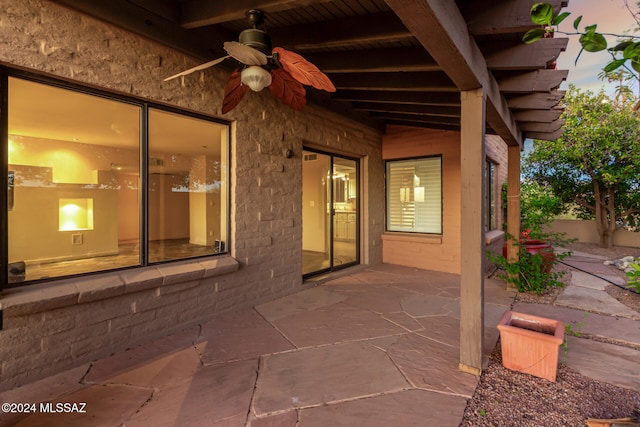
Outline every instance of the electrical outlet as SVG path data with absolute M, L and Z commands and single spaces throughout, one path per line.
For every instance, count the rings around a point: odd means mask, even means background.
M 83 243 L 83 234 L 79 233 L 75 234 L 73 234 L 71 235 L 72 239 L 72 245 L 82 245 Z

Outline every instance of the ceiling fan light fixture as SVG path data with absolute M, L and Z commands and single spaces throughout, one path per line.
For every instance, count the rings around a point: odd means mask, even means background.
M 259 66 L 250 66 L 241 71 L 241 82 L 255 92 L 259 92 L 271 84 L 272 80 L 270 72 Z

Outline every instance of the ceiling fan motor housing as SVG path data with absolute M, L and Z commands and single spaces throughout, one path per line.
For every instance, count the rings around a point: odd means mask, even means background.
M 270 37 L 262 30 L 253 28 L 255 29 L 247 29 L 242 31 L 239 36 L 239 42 L 246 45 L 258 50 L 267 55 L 270 55 L 272 50 L 272 45 Z

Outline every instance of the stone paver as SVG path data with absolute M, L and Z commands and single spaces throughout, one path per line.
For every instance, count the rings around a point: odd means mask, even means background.
M 186 348 L 192 348 L 198 337 L 199 328 L 191 328 L 154 341 L 143 346 L 136 347 L 128 351 L 119 353 L 93 362 L 84 379 L 88 383 L 99 383 L 105 381 L 118 375 L 144 366 Z
M 325 287 L 316 287 L 266 303 L 257 306 L 256 309 L 266 320 L 272 321 L 293 315 L 306 313 L 321 308 L 332 305 L 345 300 L 347 296 L 326 290 Z M 356 286 L 362 288 L 361 283 Z
M 302 410 L 299 427 L 349 427 L 365 425 L 369 427 L 414 426 L 427 426 L 450 427 L 458 426 L 464 412 L 465 398 L 422 390 L 409 390 L 333 405 Z
M 410 387 L 404 377 L 385 353 L 365 342 L 356 342 L 315 348 L 267 356 L 263 358 L 255 392 L 254 407 L 257 416 L 269 413 L 308 406 L 314 406 L 386 392 L 401 390 Z
M 88 425 L 101 426 L 119 426 L 136 413 L 153 394 L 153 389 L 119 385 L 92 385 L 59 397 L 51 402 L 55 405 L 59 403 L 63 404 L 62 411 L 65 403 L 71 405 L 75 404 L 79 411 L 57 413 L 39 412 L 20 421 L 15 425 L 21 427 L 33 427 L 52 426 L 56 425 L 74 427 L 84 427 Z M 68 406 L 69 411 L 73 410 L 74 406 Z M 84 402 L 87 405 L 81 406 Z
M 407 298 L 414 296 L 415 292 L 396 287 L 390 286 L 389 287 L 375 288 L 367 292 L 349 296 L 345 300 L 346 304 L 366 310 L 372 311 L 376 313 L 394 313 L 403 311 L 402 302 Z
M 302 314 L 294 315 L 274 321 L 274 325 L 292 342 L 298 347 L 305 347 L 371 338 L 403 333 L 406 331 L 399 326 L 386 320 L 381 316 L 371 311 L 364 310 L 342 303 Z
M 606 281 L 598 277 L 584 272 L 576 271 L 571 271 L 571 284 L 574 285 L 592 289 L 597 290 L 604 291 L 610 284 Z
M 395 363 L 402 371 L 413 385 L 418 388 L 470 397 L 473 393 L 478 381 L 477 377 L 462 372 L 458 369 L 459 359 L 459 348 L 455 347 L 414 334 L 408 334 L 398 338 L 398 341 L 390 346 L 388 353 Z
M 556 299 L 555 304 L 558 305 L 592 311 L 612 316 L 617 316 L 640 320 L 640 316 L 638 313 L 619 302 L 605 292 L 594 289 L 573 285 L 575 286 L 568 286 Z
M 265 354 L 293 349 L 295 347 L 289 342 L 268 322 L 254 310 L 242 310 L 224 315 L 213 321 L 203 325 L 200 339 L 207 341 L 202 344 L 202 363 L 207 364 L 212 364 L 236 360 L 253 359 Z
M 264 417 L 265 418 L 255 418 L 248 423 L 248 427 L 299 427 L 298 420 L 298 411 L 290 411 L 278 414 Z
M 581 374 L 597 380 L 634 390 L 640 390 L 640 351 L 631 348 L 574 337 L 568 337 L 567 364 Z
M 448 297 L 425 295 L 417 295 L 419 294 L 407 298 L 402 301 L 402 307 L 405 312 L 412 316 L 416 317 L 435 316 L 446 315 L 459 318 L 459 301 Z
M 459 276 L 404 267 L 384 265 L 364 269 L 257 307 L 224 314 L 213 321 L 30 385 L 4 393 L 2 401 L 46 401 L 87 402 L 88 413 L 62 417 L 55 414 L 0 418 L 0 426 L 17 425 L 167 426 L 186 425 L 274 427 L 435 425 L 456 427 L 461 421 L 467 400 L 473 394 L 479 378 L 459 371 Z M 562 292 L 555 305 L 517 303 L 512 310 L 561 320 L 584 333 L 583 338 L 568 337 L 567 364 L 584 375 L 634 390 L 640 388 L 640 351 L 627 347 L 594 341 L 586 338 L 599 337 L 640 346 L 640 320 L 640 314 L 622 309 L 604 291 L 607 281 L 574 271 L 572 284 Z M 514 292 L 505 290 L 503 281 L 485 280 L 485 303 L 484 354 L 489 355 L 499 336 L 496 323 L 513 302 Z M 607 270 L 597 259 L 575 258 L 576 263 L 604 275 Z
M 258 366 L 258 359 L 237 362 L 220 365 L 202 367 L 193 377 L 179 385 L 163 389 L 154 394 L 153 398 L 132 417 L 126 423 L 126 427 L 163 426 L 206 426 L 222 423 L 239 426 L 244 425 L 249 409 L 249 403 L 253 392 Z

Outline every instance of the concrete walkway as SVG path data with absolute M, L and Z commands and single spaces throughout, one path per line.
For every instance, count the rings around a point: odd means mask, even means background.
M 459 357 L 459 276 L 383 264 L 356 272 L 257 307 L 226 314 L 209 323 L 1 394 L 0 401 L 29 403 L 52 402 L 85 404 L 83 413 L 0 414 L 0 425 L 39 426 L 240 426 L 263 427 L 353 426 L 382 427 L 408 425 L 458 426 L 479 379 L 457 369 Z M 573 272 L 571 283 L 553 305 L 516 303 L 512 310 L 563 320 L 583 337 L 569 337 L 566 363 L 584 375 L 630 389 L 640 390 L 640 314 L 617 305 L 603 290 L 605 285 L 587 273 Z M 505 290 L 504 282 L 488 279 L 485 283 L 485 353 L 490 354 L 498 339 L 497 322 L 513 302 L 514 293 Z M 600 274 L 609 270 L 597 260 L 576 256 L 567 260 L 578 262 L 582 269 Z
M 0 425 L 39 426 L 263 426 L 385 426 L 414 425 L 459 426 L 468 400 L 474 392 L 479 378 L 459 371 L 459 276 L 390 265 L 364 269 L 290 296 L 249 309 L 227 314 L 209 323 L 0 395 L 1 402 L 51 402 L 86 403 L 86 413 L 35 414 L 24 418 L 2 414 Z M 505 290 L 502 282 L 487 279 L 485 293 L 485 353 L 490 354 L 498 339 L 497 322 L 513 301 L 513 293 Z

